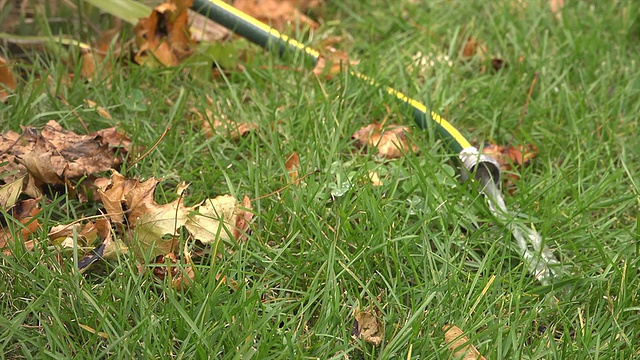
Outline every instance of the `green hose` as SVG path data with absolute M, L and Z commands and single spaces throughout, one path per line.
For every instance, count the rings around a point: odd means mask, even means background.
M 305 45 L 295 40 L 220 0 L 194 0 L 192 9 L 225 27 L 237 34 L 264 48 L 277 51 L 281 56 L 290 51 L 294 53 L 300 52 L 305 54 L 311 63 L 315 65 L 320 58 L 320 52 Z M 387 93 L 406 104 L 412 107 L 414 120 L 422 128 L 428 128 L 428 121 L 435 125 L 436 132 L 453 152 L 458 155 L 467 171 L 462 172 L 463 177 L 468 177 L 469 173 L 474 173 L 476 178 L 482 182 L 491 181 L 499 184 L 500 174 L 500 168 L 495 160 L 480 154 L 457 129 L 441 116 L 433 111 L 428 111 L 425 105 L 390 87 L 383 86 Z M 352 75 L 374 86 L 380 86 L 376 81 L 367 76 L 351 70 Z

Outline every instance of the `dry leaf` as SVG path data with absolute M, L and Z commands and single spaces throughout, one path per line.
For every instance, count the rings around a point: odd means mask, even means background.
M 5 166 L 0 167 L 0 172 L 12 173 L 10 177 L 2 179 L 6 182 L 28 173 L 29 177 L 24 193 L 34 197 L 39 196 L 39 190 L 44 184 L 53 185 L 71 186 L 67 178 L 75 180 L 114 168 L 118 168 L 122 163 L 131 146 L 131 141 L 122 133 L 113 128 L 104 129 L 87 135 L 80 135 L 65 130 L 56 122 L 52 120 L 40 130 L 34 127 L 24 127 L 21 135 L 11 131 L 0 135 L 0 161 L 9 161 Z
M 129 245 L 136 248 L 138 255 L 149 255 L 153 257 L 169 254 L 177 250 L 179 242 L 177 237 L 179 228 L 185 227 L 192 237 L 206 244 L 220 240 L 220 239 L 242 241 L 246 239 L 246 234 L 252 217 L 250 200 L 246 195 L 240 204 L 235 197 L 226 195 L 206 200 L 201 204 L 190 207 L 183 206 L 183 194 L 187 187 L 184 183 L 179 185 L 176 190 L 180 198 L 168 204 L 157 204 L 154 199 L 154 193 L 159 181 L 153 178 L 143 182 L 133 179 L 127 179 L 116 171 L 112 171 L 111 179 L 97 179 L 94 183 L 109 218 L 116 224 L 128 225 Z M 126 223 L 124 219 L 125 209 L 128 214 Z
M 350 60 L 347 53 L 336 49 L 333 45 L 342 41 L 342 37 L 331 37 L 324 40 L 321 47 L 323 49 L 322 53 L 314 67 L 313 72 L 316 76 L 323 76 L 329 79 L 336 75 L 341 73 L 347 66 L 357 65 L 360 62 L 356 60 Z
M 20 194 L 21 194 L 24 183 L 24 176 L 16 179 L 0 187 L 0 210 L 5 211 L 5 212 L 14 205 L 17 201 Z
M 17 85 L 14 77 L 8 65 L 6 60 L 0 55 L 0 102 L 4 102 L 8 99 L 9 93 L 15 91 Z
M 155 62 L 149 62 L 154 60 L 165 66 L 177 66 L 186 58 L 192 54 L 194 50 L 194 43 L 191 37 L 188 22 L 188 15 L 187 11 L 194 1 L 190 0 L 172 0 L 171 2 L 165 3 L 155 8 L 152 13 L 148 18 L 141 18 L 135 28 L 136 40 L 138 51 L 135 57 L 136 63 L 154 66 Z
M 381 124 L 377 123 L 373 123 L 356 131 L 351 137 L 357 141 L 360 146 L 368 146 L 377 147 L 379 155 L 388 158 L 398 158 L 409 152 L 418 152 L 418 147 L 413 144 L 409 145 L 407 134 L 410 133 L 410 128 L 407 126 L 391 124 L 383 128 Z
M 291 25 L 304 24 L 313 29 L 319 28 L 319 24 L 314 21 L 303 14 L 296 7 L 297 1 L 256 0 L 234 0 L 233 6 L 245 13 L 255 18 L 260 21 L 269 25 L 279 31 L 283 31 L 287 25 Z
M 479 43 L 474 37 L 469 36 L 466 41 L 462 49 L 461 55 L 463 60 L 469 60 L 474 57 L 478 56 L 482 60 L 484 59 L 487 53 L 487 47 L 484 43 Z
M 294 184 L 297 185 L 299 181 L 298 176 L 299 176 L 300 162 L 297 152 L 293 152 L 293 153 L 289 155 L 285 164 L 285 169 L 287 170 L 289 181 Z
M 369 171 L 368 174 L 368 176 L 370 180 L 372 185 L 377 187 L 378 186 L 382 186 L 383 184 L 379 177 L 378 173 L 373 171 Z
M 179 198 L 168 204 L 158 204 L 154 199 L 154 192 L 159 181 L 152 177 L 144 182 L 138 182 L 128 192 L 123 194 L 125 207 L 130 211 L 128 218 L 128 222 L 134 233 L 136 247 L 139 255 L 146 255 L 155 256 L 172 252 L 176 250 L 179 244 L 178 229 L 186 224 L 188 214 L 191 209 L 184 206 L 182 196 L 184 189 L 178 192 Z
M 238 204 L 238 200 L 234 197 L 230 195 L 225 195 L 214 198 L 205 200 L 202 204 L 194 207 L 194 211 L 188 215 L 188 220 L 185 226 L 195 239 L 199 240 L 205 244 L 214 243 L 220 240 L 228 240 L 242 241 L 246 240 L 246 233 L 253 215 L 249 210 L 251 210 L 251 204 L 249 199 L 246 195 L 241 204 Z
M 465 360 L 486 360 L 473 345 L 469 343 L 469 338 L 463 334 L 463 331 L 455 325 L 446 325 L 442 328 L 445 332 L 444 337 L 449 348 L 453 353 L 453 357 Z
M 364 311 L 358 311 L 355 317 L 353 330 L 353 334 L 356 338 L 363 339 L 367 342 L 377 346 L 381 344 L 384 334 L 384 325 L 373 311 L 369 309 Z
M 514 182 L 520 179 L 520 177 L 514 170 L 520 170 L 525 167 L 530 165 L 531 160 L 537 156 L 537 149 L 534 144 L 529 144 L 518 146 L 502 146 L 494 144 L 490 144 L 483 147 L 483 154 L 491 157 L 497 161 L 504 175 L 503 178 L 504 182 L 503 186 L 512 194 L 515 190 L 515 186 Z
M 111 120 L 112 118 L 110 114 L 107 110 L 100 106 L 95 102 L 91 100 L 87 99 L 84 99 L 85 104 L 89 105 L 88 106 L 96 111 L 100 117 Z
M 38 207 L 40 199 L 29 199 L 18 202 L 12 207 L 8 213 L 16 220 L 20 222 L 25 227 L 21 227 L 18 234 L 20 239 L 24 241 L 41 227 L 38 221 L 33 219 L 42 210 Z M 0 228 L 0 248 L 4 248 L 9 242 L 16 240 L 8 227 Z M 28 251 L 33 248 L 33 242 L 26 242 L 25 245 Z M 9 251 L 6 250 L 3 252 L 8 255 Z
M 484 61 L 487 57 L 489 53 L 486 44 L 480 42 L 473 37 L 469 36 L 466 41 L 462 49 L 461 53 L 461 57 L 463 61 L 469 61 L 476 57 L 481 61 Z M 500 58 L 496 56 L 492 56 L 490 62 L 491 66 L 493 70 L 497 71 L 508 65 Z M 486 71 L 486 67 L 484 64 L 480 72 L 483 73 Z
M 550 11 L 558 18 L 562 17 L 561 16 L 561 11 L 564 6 L 564 0 L 549 0 L 549 5 Z

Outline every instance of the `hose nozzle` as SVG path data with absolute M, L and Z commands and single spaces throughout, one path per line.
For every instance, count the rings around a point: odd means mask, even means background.
M 469 147 L 464 149 L 459 153 L 459 157 L 463 164 L 464 165 L 462 171 L 461 176 L 464 182 L 472 176 L 484 186 L 491 181 L 498 187 L 500 183 L 501 175 L 500 166 L 497 161 L 490 157 L 482 154 L 474 147 Z

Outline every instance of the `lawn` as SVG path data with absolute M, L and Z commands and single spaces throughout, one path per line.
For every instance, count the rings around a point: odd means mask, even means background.
M 534 145 L 538 152 L 529 165 L 505 172 L 518 176 L 504 198 L 514 221 L 536 229 L 563 265 L 563 275 L 545 285 L 529 273 L 507 225 L 492 214 L 476 183 L 461 181 L 455 155 L 434 133 L 414 126 L 410 110 L 380 89 L 342 72 L 328 79 L 305 70 L 302 59 L 280 59 L 249 43 L 241 44 L 244 55 L 221 75 L 203 79 L 193 63 L 155 69 L 124 61 L 113 65 L 108 78 L 86 81 L 80 76 L 79 49 L 65 46 L 63 55 L 48 48 L 19 54 L 10 46 L 0 48 L 20 77 L 18 90 L 0 106 L 0 132 L 19 131 L 21 126 L 43 127 L 50 119 L 80 134 L 118 126 L 142 152 L 158 145 L 136 163 L 130 158 L 119 171 L 132 179 L 163 178 L 154 197 L 160 204 L 176 200 L 175 189 L 182 180 L 191 184 L 185 195 L 186 206 L 223 194 L 252 199 L 253 216 L 246 241 L 225 242 L 196 260 L 194 282 L 187 290 L 177 290 L 130 254 L 99 262 L 86 271 L 78 272 L 79 249 L 68 250 L 47 241 L 50 228 L 98 214 L 102 206 L 96 201 L 83 202 L 63 191 L 41 198 L 34 249 L 28 251 L 22 241 L 11 242 L 0 256 L 0 354 L 5 358 L 429 359 L 453 357 L 444 339 L 444 325 L 457 325 L 486 359 L 629 359 L 640 356 L 640 140 L 638 133 L 640 101 L 640 4 L 635 1 L 566 1 L 560 13 L 552 12 L 547 1 L 366 1 L 329 1 L 310 15 L 323 20 L 318 30 L 291 35 L 319 49 L 326 40 L 340 38 L 333 46 L 359 60 L 356 69 L 421 101 L 450 121 L 475 144 Z M 374 122 L 411 125 L 410 141 L 419 149 L 396 159 L 382 159 L 373 148 L 358 148 L 351 134 Z M 252 123 L 253 130 L 238 138 L 222 130 L 208 137 L 193 120 L 208 111 L 225 120 Z M 380 344 L 353 335 L 356 316 L 363 311 L 375 316 Z M 67 22 L 61 29 L 88 42 L 94 35 L 82 20 Z M 293 151 L 299 155 L 299 183 L 292 184 L 286 162 Z M 17 238 L 20 227 L 3 208 L 1 224 Z M 88 98 L 110 112 L 111 120 L 83 103 Z M 480 49 L 465 57 L 462 50 L 470 37 Z M 88 15 L 106 30 L 105 17 L 86 7 Z M 131 27 L 124 27 L 122 38 L 133 38 Z M 370 173 L 378 173 L 381 185 L 371 183 Z M 189 242 L 188 234 L 181 232 L 180 243 Z

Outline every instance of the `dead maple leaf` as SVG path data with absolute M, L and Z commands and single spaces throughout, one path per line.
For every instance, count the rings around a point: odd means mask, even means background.
M 17 85 L 14 77 L 8 65 L 6 60 L 0 56 L 0 102 L 6 102 L 9 96 L 9 93 L 15 91 Z
M 128 179 L 114 170 L 110 179 L 97 179 L 94 183 L 109 218 L 115 223 L 127 228 L 128 238 L 128 245 L 135 248 L 139 256 L 147 255 L 154 257 L 171 253 L 177 250 L 179 229 L 184 226 L 193 238 L 207 244 L 221 239 L 241 241 L 246 240 L 246 233 L 253 215 L 250 211 L 252 205 L 246 195 L 240 205 L 235 197 L 226 195 L 207 200 L 192 207 L 183 206 L 183 195 L 188 185 L 181 183 L 175 191 L 180 197 L 169 204 L 158 204 L 154 199 L 154 193 L 159 181 L 155 177 L 142 182 L 135 179 Z
M 384 324 L 380 321 L 379 316 L 376 312 L 371 309 L 368 309 L 364 311 L 357 310 L 355 317 L 353 328 L 353 335 L 357 338 L 361 339 L 376 346 L 380 345 L 383 339 L 384 333 Z
M 366 126 L 356 131 L 351 137 L 357 141 L 358 145 L 376 147 L 380 156 L 387 158 L 399 158 L 409 152 L 418 152 L 418 147 L 413 144 L 409 145 L 409 140 L 406 134 L 410 133 L 410 128 L 407 126 L 393 124 L 385 126 L 376 122 Z
M 183 193 L 186 188 L 179 186 L 176 192 L 181 197 L 168 204 L 158 204 L 154 199 L 154 193 L 159 180 L 152 178 L 143 182 L 139 182 L 124 195 L 124 206 L 129 209 L 128 222 L 133 233 L 129 243 L 135 242 L 138 254 L 142 256 L 149 255 L 153 257 L 175 251 L 179 243 L 179 229 L 186 224 L 188 214 L 191 209 L 183 205 Z
M 300 162 L 297 152 L 294 152 L 289 155 L 285 164 L 285 168 L 288 174 L 288 178 L 290 183 L 297 185 L 299 181 L 298 176 L 299 176 Z
M 507 189 L 512 195 L 515 190 L 515 186 L 514 182 L 520 179 L 520 177 L 515 170 L 520 170 L 525 167 L 530 165 L 532 159 L 537 156 L 537 149 L 534 144 L 529 144 L 518 146 L 502 146 L 494 144 L 490 144 L 483 147 L 483 154 L 491 157 L 497 161 L 504 174 L 503 179 L 503 187 Z
M 230 195 L 225 195 L 205 200 L 202 204 L 194 207 L 194 211 L 188 215 L 188 220 L 185 226 L 195 239 L 199 240 L 205 244 L 214 243 L 220 240 L 231 241 L 229 240 L 242 241 L 246 240 L 246 234 L 253 215 L 250 211 L 251 207 L 250 200 L 246 195 L 240 205 L 236 198 Z
M 25 247 L 29 250 L 33 250 L 33 241 L 26 241 L 30 235 L 37 231 L 40 227 L 39 222 L 34 218 L 41 210 L 38 205 L 39 205 L 40 198 L 35 199 L 29 199 L 18 202 L 6 213 L 10 216 L 22 225 L 22 226 L 17 234 L 18 238 L 14 237 L 14 235 L 8 227 L 0 227 L 0 249 L 5 247 L 9 243 L 18 239 L 25 241 Z M 4 250 L 4 254 L 10 254 L 10 250 Z M 8 219 L 1 219 L 6 222 Z
M 110 179 L 103 178 L 99 178 L 94 181 L 98 193 L 107 215 L 114 223 L 120 224 L 124 224 L 124 211 L 123 206 L 125 202 L 125 195 L 140 183 L 134 179 L 127 179 L 115 170 L 112 170 L 112 174 Z
M 283 31 L 287 25 L 292 25 L 303 24 L 312 29 L 318 28 L 319 24 L 300 12 L 296 6 L 298 1 L 255 0 L 235 0 L 232 5 L 241 11 L 274 28 L 279 31 Z
M 0 181 L 9 181 L 28 173 L 27 185 L 23 191 L 34 198 L 40 195 L 40 189 L 45 185 L 56 185 L 71 186 L 69 180 L 75 180 L 120 166 L 131 147 L 131 141 L 122 133 L 113 128 L 104 129 L 87 135 L 80 135 L 65 130 L 55 121 L 51 120 L 40 130 L 34 127 L 23 127 L 22 135 L 11 131 L 0 135 L 0 162 L 8 162 L 0 168 L 0 172 L 11 174 L 8 178 L 4 178 Z
M 165 66 L 177 66 L 186 58 L 192 54 L 194 50 L 194 43 L 191 36 L 188 24 L 188 9 L 192 6 L 193 0 L 173 0 L 170 2 L 162 4 L 154 9 L 151 15 L 147 18 L 141 18 L 135 28 L 136 40 L 138 51 L 135 57 L 136 62 L 140 64 L 145 64 L 153 67 L 155 64 L 154 60 Z
M 444 337 L 449 348 L 453 353 L 453 357 L 456 358 L 466 360 L 486 360 L 473 345 L 468 342 L 470 342 L 468 337 L 464 335 L 463 331 L 455 325 L 446 325 L 442 328 L 445 332 Z

